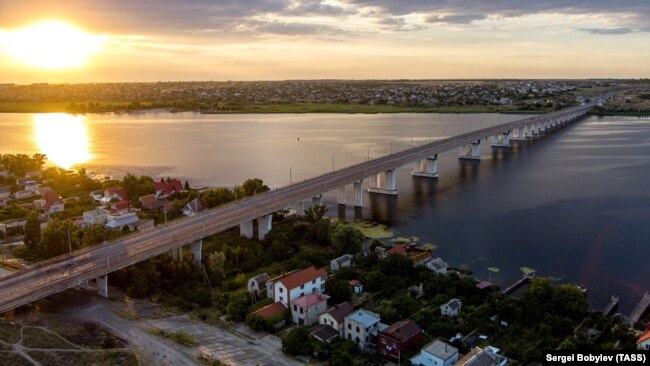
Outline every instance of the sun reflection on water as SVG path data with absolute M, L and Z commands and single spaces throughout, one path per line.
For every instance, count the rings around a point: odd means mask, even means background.
M 92 157 L 89 151 L 89 139 L 84 117 L 60 113 L 52 114 L 34 114 L 34 124 L 35 130 L 34 137 L 41 153 L 46 154 L 49 161 L 64 169 L 70 169 L 73 165 L 89 161 Z

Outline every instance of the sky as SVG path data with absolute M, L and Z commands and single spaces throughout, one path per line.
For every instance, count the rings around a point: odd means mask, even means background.
M 0 83 L 211 80 L 358 79 L 543 78 L 629 78 L 650 77 L 650 0 L 478 0 L 403 0 L 239 0 L 0 0 Z M 83 64 L 68 68 L 36 67 L 16 59 L 6 48 L 13 31 L 45 20 L 63 21 L 101 39 L 101 44 Z M 46 61 L 67 47 L 48 40 L 51 46 L 40 58 Z

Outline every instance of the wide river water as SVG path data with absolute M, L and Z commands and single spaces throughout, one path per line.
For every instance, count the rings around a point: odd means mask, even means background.
M 535 268 L 538 275 L 587 286 L 591 304 L 603 306 L 612 294 L 621 295 L 621 310 L 628 314 L 650 285 L 650 120 L 624 117 L 589 117 L 569 127 L 550 133 L 546 137 L 514 145 L 511 150 L 495 149 L 481 143 L 481 162 L 458 161 L 456 150 L 443 153 L 439 162 L 440 180 L 410 177 L 410 166 L 401 167 L 398 176 L 399 196 L 391 197 L 365 194 L 363 218 L 388 224 L 399 236 L 414 236 L 438 246 L 435 252 L 453 266 L 467 266 L 480 278 L 488 278 L 488 266 L 501 269 L 490 279 L 505 286 L 521 276 L 520 267 Z M 61 115 L 0 114 L 0 153 L 46 153 L 54 163 L 65 167 L 82 166 L 93 172 L 119 177 L 126 172 L 188 179 L 193 186 L 232 186 L 250 177 L 261 177 L 270 187 L 277 187 L 439 138 L 519 118 L 515 115 L 469 114 L 395 114 L 355 115 L 339 114 L 217 115 L 154 113 L 73 116 Z M 331 192 L 324 198 L 336 216 L 336 192 Z M 348 207 L 347 219 L 355 215 Z M 352 194 L 348 188 L 348 203 Z

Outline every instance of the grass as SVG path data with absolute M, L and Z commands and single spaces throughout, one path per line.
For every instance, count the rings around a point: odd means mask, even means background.
M 151 330 L 151 334 L 164 338 L 169 339 L 177 343 L 185 346 L 190 347 L 194 346 L 195 340 L 194 336 L 191 335 L 182 331 L 174 332 L 166 332 L 162 330 L 158 329 Z
M 23 331 L 23 338 L 22 345 L 26 347 L 32 348 L 53 349 L 76 349 L 58 336 L 38 328 L 25 328 Z
M 0 113 L 61 113 L 66 112 L 67 108 L 70 106 L 71 102 L 0 102 Z M 100 102 L 95 104 L 106 105 L 127 105 L 128 103 L 123 102 L 105 103 Z M 75 104 L 87 104 L 83 102 L 75 102 Z
M 31 351 L 28 354 L 43 366 L 76 365 L 111 366 L 137 366 L 139 363 L 136 357 L 132 352 L 126 351 L 102 351 L 80 352 L 57 352 Z
M 30 366 L 33 364 L 28 361 L 17 353 L 13 352 L 0 351 L 0 365 L 23 366 Z
M 364 236 L 371 239 L 382 239 L 389 238 L 393 237 L 394 233 L 388 229 L 385 225 L 379 224 L 374 223 L 366 221 L 356 221 L 358 222 L 345 223 L 345 225 L 349 225 L 361 231 Z
M 20 332 L 21 326 L 17 324 L 10 323 L 2 321 L 0 324 L 0 341 L 8 343 L 17 343 L 20 339 Z
M 108 349 L 123 348 L 127 345 L 123 340 L 115 336 L 96 323 L 88 322 L 79 323 L 75 322 L 53 322 L 49 324 L 48 328 L 57 333 L 67 340 L 72 343 L 86 348 L 97 349 Z
M 428 107 L 385 105 L 351 104 L 317 103 L 297 103 L 295 104 L 273 104 L 243 105 L 238 108 L 224 113 L 334 113 L 362 113 L 366 114 L 383 113 L 488 113 L 497 112 L 498 108 L 494 107 L 480 106 L 448 106 Z

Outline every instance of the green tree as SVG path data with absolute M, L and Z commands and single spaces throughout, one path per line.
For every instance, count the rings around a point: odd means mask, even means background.
M 212 189 L 208 190 L 203 194 L 202 199 L 208 208 L 215 207 L 229 202 L 234 201 L 235 196 L 233 192 L 227 188 L 220 188 Z
M 361 249 L 362 244 L 365 239 L 364 235 L 357 229 L 351 226 L 338 224 L 331 230 L 330 237 L 330 241 L 335 247 L 339 255 L 348 254 L 357 254 Z
M 240 187 L 238 187 L 239 191 L 239 197 L 246 197 L 265 192 L 271 189 L 266 185 L 264 183 L 261 179 L 257 178 L 251 178 L 253 179 L 248 179 L 244 181 Z
M 324 218 L 324 217 L 328 210 L 328 207 L 325 205 L 315 205 L 305 210 L 305 219 L 309 222 L 314 223 L 319 221 Z
M 229 320 L 239 321 L 244 320 L 248 312 L 248 308 L 249 304 L 248 300 L 248 296 L 246 292 L 241 291 L 231 295 L 226 308 L 226 313 Z
M 27 254 L 31 256 L 36 255 L 38 251 L 38 245 L 41 239 L 41 234 L 40 221 L 37 213 L 31 213 L 28 217 L 24 228 L 24 232 L 25 232 L 23 240 L 28 253 Z
M 330 297 L 328 301 L 332 304 L 339 304 L 350 300 L 352 296 L 352 291 L 348 282 L 337 278 L 338 277 L 331 277 L 326 280 L 325 288 L 326 292 Z
M 225 267 L 226 258 L 224 253 L 216 251 L 212 253 L 208 256 L 207 262 L 207 266 L 211 273 L 218 278 L 222 278 L 225 277 Z
M 67 253 L 80 247 L 76 234 L 75 236 L 76 227 L 72 222 L 68 221 L 51 220 L 46 228 L 42 231 L 41 238 L 38 247 L 38 252 L 39 258 L 44 259 Z
M 286 335 L 282 337 L 282 351 L 289 354 L 294 355 L 300 355 L 311 354 L 314 348 L 312 343 L 310 339 L 310 335 L 309 331 L 306 327 L 302 326 L 297 326 L 290 330 Z

